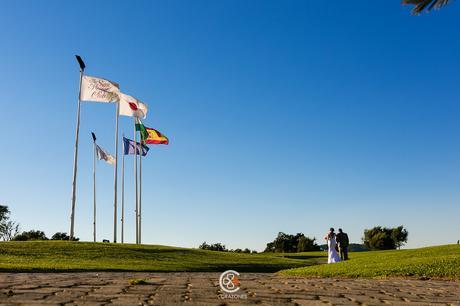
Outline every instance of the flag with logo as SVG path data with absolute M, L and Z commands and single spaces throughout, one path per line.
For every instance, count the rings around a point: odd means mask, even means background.
M 101 78 L 94 77 L 83 75 L 81 83 L 80 100 L 82 101 L 103 102 L 108 103 L 113 102 L 117 102 L 119 99 L 119 86 L 117 83 Z
M 96 149 L 97 157 L 99 160 L 103 160 L 112 165 L 116 164 L 115 163 L 115 158 L 106 151 L 103 149 L 98 145 L 96 145 Z
M 138 156 L 142 150 L 142 155 L 142 156 L 146 156 L 149 149 L 146 145 L 142 145 L 142 149 L 140 143 L 134 141 L 127 138 L 123 137 L 123 154 L 126 155 L 132 155 L 137 154 Z
M 139 117 L 145 118 L 147 114 L 148 106 L 144 103 L 137 99 L 129 95 L 120 92 L 119 96 L 120 100 L 119 114 L 124 116 Z
M 144 139 L 144 143 L 147 144 L 163 144 L 168 145 L 169 143 L 169 139 L 164 135 L 158 131 L 152 128 L 147 128 L 146 126 L 146 130 L 148 134 L 148 135 L 146 139 Z

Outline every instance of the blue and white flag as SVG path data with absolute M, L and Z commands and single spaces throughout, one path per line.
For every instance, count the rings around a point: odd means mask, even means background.
M 123 137 L 123 154 L 126 155 L 133 155 L 135 154 L 140 155 L 140 143 L 134 141 L 127 138 Z M 149 151 L 149 147 L 142 145 L 142 156 L 146 156 L 147 152 Z

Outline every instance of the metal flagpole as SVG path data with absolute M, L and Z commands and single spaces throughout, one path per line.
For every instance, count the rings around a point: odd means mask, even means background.
M 142 208 L 141 204 L 142 194 L 142 159 L 143 151 L 142 144 L 142 140 L 141 141 L 140 140 L 140 144 L 139 166 L 139 196 L 138 203 L 139 201 L 139 206 L 138 210 L 139 210 L 138 220 L 139 226 L 138 224 L 139 232 L 138 234 L 139 238 L 139 244 L 143 243 L 141 242 L 141 236 L 142 231 L 141 222 Z M 141 135 L 141 139 L 143 138 L 142 137 Z
M 137 144 L 136 125 L 135 127 L 136 121 L 134 116 L 134 142 L 135 146 L 134 155 L 134 166 L 135 186 L 135 206 L 136 226 L 136 244 L 140 243 L 139 242 L 138 232 L 139 234 L 138 227 L 138 186 L 137 167 Z
M 124 243 L 124 163 L 125 155 L 124 153 L 125 149 L 125 145 L 123 140 L 122 151 L 123 151 L 122 156 L 122 179 L 121 186 L 122 184 L 121 199 L 121 243 Z M 124 132 L 122 135 L 124 139 Z
M 92 131 L 93 143 L 93 241 L 96 242 L 96 153 L 97 155 L 96 148 L 96 137 L 94 133 Z
M 114 226 L 114 231 L 113 236 L 114 234 L 113 242 L 116 243 L 117 241 L 117 176 L 118 154 L 118 133 L 119 111 L 119 102 L 116 102 L 116 122 L 115 143 L 115 156 L 114 177 L 114 223 L 113 228 Z
M 80 74 L 79 91 L 77 111 L 76 135 L 75 138 L 74 157 L 73 170 L 72 193 L 71 203 L 70 230 L 70 240 L 74 239 L 74 228 L 75 214 L 76 192 L 76 185 L 77 171 L 78 149 L 79 130 L 80 124 L 80 108 L 81 102 L 80 98 L 81 90 L 81 86 L 83 74 L 85 67 L 84 63 L 80 56 L 76 55 L 76 58 L 79 64 L 80 68 Z

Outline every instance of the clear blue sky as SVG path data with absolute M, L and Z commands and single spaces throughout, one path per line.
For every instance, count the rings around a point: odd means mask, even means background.
M 364 229 L 377 225 L 390 226 L 405 225 L 410 232 L 408 247 L 453 243 L 459 239 L 460 195 L 460 35 L 460 3 L 455 2 L 441 10 L 415 17 L 397 0 L 377 2 L 363 0 L 354 2 L 308 1 L 42 1 L 4 1 L 0 15 L 0 86 L 2 110 L 0 114 L 1 157 L 0 202 L 9 206 L 23 230 L 41 229 L 51 236 L 55 231 L 69 231 L 73 149 L 78 87 L 78 67 L 73 55 L 80 54 L 86 62 L 88 75 L 101 76 L 120 83 L 122 90 L 148 103 L 150 107 L 145 124 L 160 130 L 170 138 L 170 146 L 153 146 L 144 162 L 143 242 L 147 243 L 196 247 L 202 242 L 221 242 L 232 248 L 261 249 L 281 231 L 323 237 L 329 227 L 342 227 L 354 242 L 360 242 Z M 115 105 L 82 103 L 76 219 L 76 235 L 83 240 L 92 240 L 92 156 L 90 131 L 96 131 L 100 145 L 114 153 Z M 98 163 L 98 240 L 112 239 L 113 172 L 110 165 Z M 126 159 L 126 240 L 134 242 L 133 159 Z M 120 132 L 132 137 L 132 121 L 127 117 L 120 117 Z

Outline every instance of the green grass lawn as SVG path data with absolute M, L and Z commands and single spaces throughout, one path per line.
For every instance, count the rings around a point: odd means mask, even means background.
M 47 271 L 51 272 L 64 271 L 190 271 L 223 271 L 227 269 L 234 269 L 238 271 L 253 272 L 274 272 L 284 269 L 304 266 L 318 263 L 318 257 L 298 258 L 285 258 L 268 254 L 242 254 L 199 250 L 164 246 L 146 245 L 98 243 L 57 241 L 31 241 L 21 242 L 0 242 L 0 272 L 12 271 L 33 272 Z
M 221 271 L 232 269 L 242 272 L 278 272 L 282 275 L 313 277 L 356 277 L 377 278 L 393 276 L 400 277 L 420 277 L 460 279 L 460 245 L 450 245 L 407 250 L 399 250 L 350 253 L 350 261 L 326 265 L 326 252 L 313 252 L 289 254 L 242 254 L 163 246 L 55 241 L 27 241 L 25 242 L 0 242 L 0 272 L 50 272 L 73 271 L 157 271 L 161 272 L 178 271 Z
M 373 278 L 396 277 L 417 277 L 440 278 L 460 279 L 460 245 L 446 245 L 444 246 L 428 247 L 419 249 L 359 252 L 354 252 L 349 254 L 350 260 L 345 262 L 290 269 L 279 272 L 281 275 L 315 277 L 358 277 Z M 295 256 L 301 256 L 308 253 L 302 253 Z

